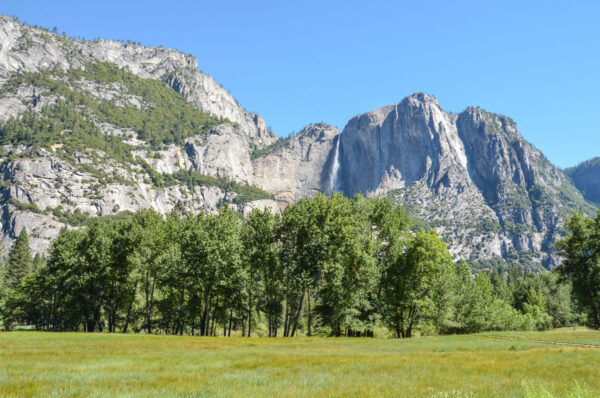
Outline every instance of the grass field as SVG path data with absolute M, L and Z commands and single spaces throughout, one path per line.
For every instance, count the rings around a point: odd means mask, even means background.
M 559 346 L 523 341 L 491 339 L 486 334 L 478 335 L 416 338 L 408 340 L 393 340 L 358 338 L 216 338 L 68 333 L 9 332 L 0 334 L 0 396 L 81 397 L 116 396 L 138 397 L 271 396 L 312 396 L 467 397 L 545 397 L 560 396 L 575 397 L 600 396 L 600 349 Z M 600 344 L 600 332 L 564 329 L 545 333 L 496 333 L 492 334 L 539 339 Z

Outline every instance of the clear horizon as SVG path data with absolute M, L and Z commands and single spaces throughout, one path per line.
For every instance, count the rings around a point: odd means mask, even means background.
M 198 60 L 199 68 L 225 87 L 247 109 L 261 115 L 277 134 L 284 137 L 310 123 L 324 121 L 341 129 L 352 116 L 395 103 L 415 92 L 425 92 L 436 97 L 446 111 L 459 113 L 468 106 L 479 106 L 489 111 L 509 116 L 517 122 L 521 134 L 559 167 L 568 167 L 600 155 L 600 128 L 594 122 L 599 103 L 597 93 L 600 88 L 600 25 L 595 21 L 600 12 L 600 3 L 584 2 L 568 6 L 554 2 L 505 2 L 499 4 L 468 1 L 451 5 L 437 1 L 424 4 L 377 1 L 366 3 L 351 1 L 331 1 L 326 4 L 310 1 L 295 5 L 265 0 L 260 5 L 237 1 L 213 2 L 172 1 L 167 9 L 162 2 L 118 2 L 111 0 L 96 4 L 71 1 L 33 1 L 0 5 L 0 13 L 18 17 L 20 21 L 66 32 L 68 36 L 136 41 L 149 46 L 161 45 L 194 55 Z

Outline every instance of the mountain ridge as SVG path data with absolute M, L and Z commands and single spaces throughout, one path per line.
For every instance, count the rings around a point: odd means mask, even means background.
M 0 125 L 2 129 L 1 171 L 3 178 L 1 193 L 2 246 L 8 247 L 21 229 L 27 226 L 34 251 L 43 252 L 63 225 L 78 226 L 87 216 L 113 216 L 149 207 L 162 213 L 212 211 L 227 203 L 244 213 L 258 206 L 278 211 L 301 198 L 340 190 L 345 194 L 386 195 L 403 204 L 426 228 L 435 228 L 447 242 L 453 255 L 484 266 L 499 259 L 535 269 L 550 268 L 559 263 L 552 245 L 562 235 L 563 218 L 572 211 L 593 212 L 595 208 L 586 202 L 567 174 L 552 165 L 541 152 L 523 138 L 513 120 L 472 106 L 457 114 L 444 111 L 435 97 L 418 92 L 397 103 L 352 117 L 342 131 L 325 123 L 310 124 L 290 139 L 278 139 L 259 115 L 245 111 L 235 98 L 210 77 L 199 71 L 196 58 L 173 50 L 103 40 L 79 41 L 23 25 L 0 15 Z

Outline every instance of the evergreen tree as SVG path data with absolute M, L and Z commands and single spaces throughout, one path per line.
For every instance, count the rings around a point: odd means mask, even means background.
M 6 284 L 9 289 L 15 289 L 28 274 L 31 270 L 33 261 L 29 245 L 29 241 L 27 232 L 25 228 L 23 228 L 20 233 L 11 250 L 6 266 Z

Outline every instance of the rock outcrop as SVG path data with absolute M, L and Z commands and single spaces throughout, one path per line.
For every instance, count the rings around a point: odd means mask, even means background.
M 291 203 L 303 197 L 314 196 L 320 192 L 330 194 L 333 187 L 333 180 L 332 171 L 335 159 L 334 147 L 339 137 L 339 130 L 332 126 L 321 123 L 308 126 L 295 136 L 276 144 L 265 154 L 253 160 L 253 171 L 254 175 L 252 183 L 273 194 L 280 200 Z

